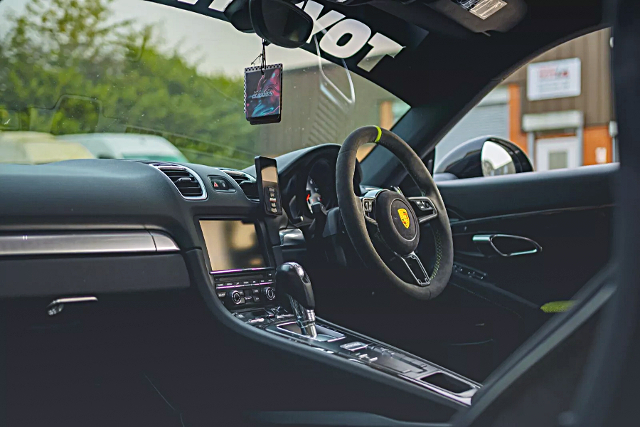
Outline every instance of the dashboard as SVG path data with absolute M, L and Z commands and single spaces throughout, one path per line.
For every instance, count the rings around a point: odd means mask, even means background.
M 121 310 L 116 300 L 132 297 L 133 317 L 139 322 L 140 302 L 162 297 L 167 306 L 193 311 L 193 317 L 176 319 L 176 324 L 187 320 L 197 324 L 200 305 L 192 305 L 194 295 L 218 322 L 206 321 L 206 340 L 216 343 L 216 353 L 237 355 L 226 343 L 242 344 L 246 356 L 264 350 L 263 344 L 283 348 L 285 343 L 300 340 L 288 327 L 295 323 L 294 315 L 283 310 L 276 295 L 275 266 L 283 264 L 285 245 L 279 231 L 293 224 L 310 223 L 313 203 L 320 203 L 327 210 L 337 206 L 335 191 L 335 165 L 340 146 L 323 145 L 287 154 L 277 159 L 279 186 L 274 187 L 275 177 L 256 179 L 255 169 L 229 170 L 201 165 L 100 159 L 73 160 L 41 165 L 1 165 L 0 170 L 0 199 L 11 203 L 0 203 L 0 298 L 24 298 L 49 316 L 57 316 L 64 306 L 89 301 L 101 301 L 101 306 Z M 414 358 L 398 359 L 402 351 L 327 322 L 321 325 L 323 337 L 332 337 L 330 347 L 300 345 L 285 347 L 290 354 L 303 354 L 322 364 L 308 365 L 317 368 L 353 370 L 366 369 L 367 382 L 372 375 L 408 389 L 416 384 L 424 390 L 432 390 L 422 377 L 445 372 L 442 368 Z M 72 307 L 58 319 L 61 328 L 73 327 Z M 373 363 L 380 357 L 381 362 L 367 367 L 353 364 L 354 354 Z M 370 346 L 380 353 L 352 353 Z M 263 351 L 259 357 L 280 357 L 280 353 Z M 355 188 L 360 189 L 360 174 L 358 170 L 354 176 Z M 477 386 L 467 381 L 465 390 L 475 393 Z M 399 378 L 399 374 L 410 370 L 415 377 Z M 461 397 L 457 403 L 469 404 L 470 395 Z M 237 341 L 236 333 L 253 339 Z M 281 206 L 286 215 L 272 215 Z
M 190 254 L 204 263 L 207 272 L 240 268 L 267 268 L 278 264 L 279 236 L 269 236 L 258 212 L 259 203 L 255 196 L 255 169 L 228 170 L 200 165 L 156 164 L 124 160 L 88 159 L 65 161 L 41 165 L 1 165 L 0 170 L 0 200 L 11 200 L 0 205 L 0 273 L 4 278 L 0 297 L 43 296 L 92 292 L 97 293 L 144 291 L 187 288 L 191 283 L 184 255 Z M 335 206 L 335 163 L 339 149 L 338 145 L 323 145 L 290 153 L 278 159 L 283 207 L 289 219 L 311 220 L 307 197 L 330 208 Z M 256 231 L 250 245 L 236 243 L 247 240 L 247 229 Z M 96 280 L 85 281 L 83 272 Z

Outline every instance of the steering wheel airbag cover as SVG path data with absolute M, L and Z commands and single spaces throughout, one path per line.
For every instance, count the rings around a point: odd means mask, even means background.
M 427 168 L 410 146 L 392 132 L 373 126 L 358 128 L 348 136 L 342 146 L 337 159 L 336 180 L 338 203 L 348 236 L 365 264 L 380 271 L 388 280 L 408 294 L 416 298 L 426 300 L 433 298 L 440 294 L 447 284 L 451 275 L 453 263 L 453 247 L 451 231 L 445 207 L 439 192 Z M 403 281 L 387 266 L 376 251 L 368 234 L 361 203 L 354 191 L 353 178 L 355 171 L 358 148 L 364 144 L 375 142 L 391 151 L 399 160 L 425 196 L 430 198 L 438 214 L 430 223 L 436 240 L 437 261 L 429 285 L 422 287 Z
M 420 237 L 420 231 L 417 218 L 409 202 L 399 193 L 387 190 L 383 190 L 376 196 L 375 211 L 375 215 L 377 223 L 384 240 L 391 249 L 395 252 L 402 255 L 407 255 L 416 250 Z

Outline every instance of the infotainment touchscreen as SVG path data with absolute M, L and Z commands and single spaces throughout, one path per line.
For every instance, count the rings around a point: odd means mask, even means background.
M 264 267 L 264 257 L 258 239 L 254 223 L 244 223 L 238 220 L 201 220 L 200 223 L 212 271 L 243 269 Z

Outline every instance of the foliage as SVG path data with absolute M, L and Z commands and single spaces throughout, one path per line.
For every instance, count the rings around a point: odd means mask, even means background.
M 251 147 L 257 137 L 256 130 L 245 121 L 243 110 L 243 83 L 241 78 L 233 78 L 222 75 L 205 75 L 176 52 L 170 52 L 151 26 L 141 28 L 130 21 L 114 22 L 110 6 L 113 0 L 30 0 L 23 14 L 8 17 L 11 27 L 0 43 L 0 109 L 6 110 L 2 116 L 20 115 L 20 129 L 43 131 L 58 134 L 94 132 L 141 132 L 161 135 L 173 142 L 189 159 L 200 163 L 239 167 L 248 165 L 253 157 Z

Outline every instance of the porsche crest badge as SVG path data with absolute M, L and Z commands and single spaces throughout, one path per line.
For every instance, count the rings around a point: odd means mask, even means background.
M 398 213 L 404 227 L 408 229 L 410 225 L 410 219 L 408 213 L 406 209 L 398 209 Z

